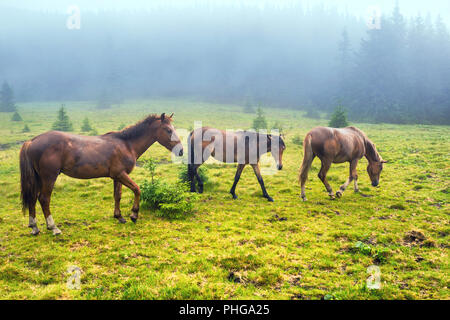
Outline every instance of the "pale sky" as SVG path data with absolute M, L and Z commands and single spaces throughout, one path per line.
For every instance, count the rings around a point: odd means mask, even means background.
M 86 10 L 94 10 L 103 9 L 112 10 L 135 9 L 149 9 L 162 4 L 167 5 L 169 4 L 178 7 L 189 7 L 200 3 L 213 5 L 226 6 L 236 5 L 237 6 L 257 6 L 263 9 L 266 4 L 270 4 L 278 6 L 290 6 L 301 3 L 305 7 L 316 4 L 322 3 L 328 6 L 334 6 L 343 11 L 347 11 L 352 14 L 364 17 L 367 15 L 369 8 L 379 7 L 382 13 L 390 14 L 397 0 L 0 0 L 0 5 L 50 11 L 66 11 L 70 5 L 75 5 L 79 6 L 81 11 Z M 439 14 L 450 24 L 450 0 L 399 0 L 402 13 L 407 16 L 415 16 L 419 13 L 425 17 L 429 12 L 434 18 Z

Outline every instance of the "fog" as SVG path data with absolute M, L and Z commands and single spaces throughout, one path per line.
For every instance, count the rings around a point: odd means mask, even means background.
M 351 119 L 370 122 L 419 123 L 450 124 L 450 36 L 447 28 L 450 13 L 448 1 L 432 0 L 426 2 L 415 0 L 397 1 L 255 1 L 43 1 L 0 1 L 0 80 L 13 87 L 17 103 L 33 101 L 108 100 L 116 104 L 131 99 L 162 97 L 194 98 L 199 100 L 323 111 L 328 112 L 338 105 L 344 105 Z M 78 29 L 76 11 L 67 11 L 71 5 L 76 5 L 80 12 Z

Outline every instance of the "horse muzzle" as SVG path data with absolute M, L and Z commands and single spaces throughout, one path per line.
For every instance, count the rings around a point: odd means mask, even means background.
M 372 184 L 373 187 L 377 187 L 379 185 L 379 181 L 373 181 Z
M 282 170 L 283 166 L 284 165 L 278 165 L 277 169 L 278 167 L 278 170 Z

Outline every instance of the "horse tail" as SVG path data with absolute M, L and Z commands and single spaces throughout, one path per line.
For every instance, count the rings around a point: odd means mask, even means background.
M 304 149 L 304 155 L 302 165 L 300 169 L 299 176 L 299 182 L 306 181 L 314 156 L 311 143 L 312 138 L 310 134 L 306 134 L 308 135 L 305 137 L 303 145 Z
M 32 142 L 28 141 L 23 144 L 20 153 L 20 161 L 21 183 L 21 190 L 22 210 L 24 213 L 26 209 L 31 207 L 36 203 L 40 187 L 40 179 L 38 174 L 34 168 L 33 164 L 31 160 L 28 155 L 28 149 L 31 143 Z

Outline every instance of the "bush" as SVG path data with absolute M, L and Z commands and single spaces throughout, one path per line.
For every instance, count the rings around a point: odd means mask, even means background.
M 336 128 L 348 127 L 347 115 L 347 111 L 341 106 L 337 106 L 339 107 L 336 107 L 332 115 L 329 123 L 329 127 Z
M 182 183 L 189 183 L 188 171 L 187 166 L 184 166 L 180 171 L 178 176 Z M 205 166 L 200 166 L 197 171 L 200 177 L 205 184 L 207 183 L 209 179 L 207 175 L 208 170 L 207 169 Z
M 293 143 L 300 146 L 303 146 L 303 138 L 299 135 L 295 135 L 292 140 Z
M 170 183 L 164 182 L 154 178 L 156 167 L 156 160 L 151 159 L 145 163 L 144 168 L 150 172 L 151 177 L 151 181 L 145 181 L 141 187 L 141 198 L 143 203 L 149 207 L 156 210 L 155 214 L 160 217 L 163 217 L 171 219 L 177 219 L 185 217 L 188 214 L 192 213 L 194 206 L 193 199 L 194 201 L 198 195 L 188 192 L 188 186 L 185 182 Z
M 187 188 L 187 184 L 179 182 L 174 184 L 170 184 L 156 179 L 153 183 L 146 181 L 141 187 L 141 198 L 143 203 L 156 210 L 155 214 L 161 217 L 165 217 L 171 219 L 180 219 L 193 211 L 193 202 L 191 201 L 195 196 L 195 194 L 189 193 Z

